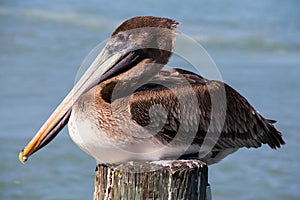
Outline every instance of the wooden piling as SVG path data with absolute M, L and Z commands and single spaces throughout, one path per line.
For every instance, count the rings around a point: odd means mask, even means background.
M 94 200 L 142 200 L 146 199 L 173 200 L 181 199 L 186 200 L 207 200 L 207 195 L 210 196 L 207 192 L 208 180 L 208 169 L 205 163 L 198 160 L 177 160 L 169 161 L 138 162 L 130 162 L 116 166 L 98 165 L 96 169 L 95 176 Z

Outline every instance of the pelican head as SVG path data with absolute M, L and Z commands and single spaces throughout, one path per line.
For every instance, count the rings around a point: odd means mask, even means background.
M 33 138 L 19 154 L 19 160 L 23 163 L 34 153 L 49 143 L 60 131 L 68 122 L 70 115 L 72 111 L 72 107 L 81 95 L 100 83 L 110 78 L 123 74 L 123 81 L 125 86 L 129 81 L 138 83 L 138 79 L 148 79 L 144 74 L 151 73 L 156 73 L 167 63 L 173 48 L 175 35 L 174 31 L 178 23 L 171 19 L 148 16 L 143 16 L 130 19 L 122 23 L 114 32 L 104 48 L 91 65 L 65 98 L 59 105 Z M 151 63 L 159 63 L 156 65 L 147 65 L 142 69 L 137 69 L 135 66 L 144 59 Z

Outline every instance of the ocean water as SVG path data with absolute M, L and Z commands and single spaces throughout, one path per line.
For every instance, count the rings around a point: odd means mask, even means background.
M 174 2 L 170 0 L 162 1 L 99 1 L 95 0 L 87 1 L 71 0 L 55 1 L 9 1 L 1 0 L 0 5 L 0 138 L 0 200 L 41 199 L 49 200 L 60 199 L 92 199 L 93 185 L 93 175 L 96 164 L 94 160 L 85 154 L 74 145 L 68 135 L 67 129 L 63 130 L 52 143 L 37 153 L 24 165 L 18 161 L 18 153 L 31 138 L 67 93 L 72 88 L 78 68 L 85 57 L 97 44 L 107 38 L 117 25 L 124 20 L 137 15 L 153 15 L 173 18 L 180 22 L 180 31 L 192 37 L 202 45 L 213 59 L 222 75 L 222 79 L 243 94 L 262 115 L 278 121 L 276 126 L 283 134 L 287 144 L 276 152 L 265 146 L 259 149 L 242 149 L 219 163 L 209 168 L 209 180 L 212 187 L 213 199 L 245 199 L 249 200 L 262 199 L 300 199 L 300 151 L 299 147 L 300 139 L 300 20 L 300 2 L 295 0 L 279 1 L 272 0 L 260 1 L 241 1 L 230 0 L 225 2 L 205 1 Z

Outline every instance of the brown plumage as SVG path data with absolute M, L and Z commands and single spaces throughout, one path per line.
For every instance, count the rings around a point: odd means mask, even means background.
M 147 84 L 140 88 L 130 99 L 130 111 L 133 119 L 140 125 L 145 126 L 149 123 L 149 108 L 154 104 L 161 104 L 169 111 L 168 120 L 176 122 L 175 119 L 180 117 L 177 111 L 179 106 L 175 96 L 172 92 L 170 88 L 180 91 L 182 95 L 187 97 L 191 94 L 187 94 L 185 87 L 192 87 L 197 97 L 201 113 L 191 113 L 191 115 L 200 115 L 200 122 L 195 140 L 200 145 L 208 130 L 209 122 L 212 118 L 210 109 L 211 105 L 210 94 L 215 92 L 222 87 L 225 87 L 227 104 L 225 112 L 226 114 L 224 125 L 222 129 L 220 137 L 214 148 L 218 149 L 244 147 L 259 147 L 263 144 L 267 144 L 274 149 L 279 148 L 284 142 L 281 133 L 275 129 L 273 125 L 274 121 L 263 118 L 250 104 L 246 99 L 230 86 L 219 81 L 210 81 L 194 73 L 180 69 L 166 69 L 161 71 L 152 79 L 156 82 L 160 82 L 168 88 L 161 85 Z M 177 127 L 181 125 L 176 123 L 170 126 L 165 125 L 163 129 L 157 134 L 161 137 L 167 139 L 171 131 L 176 133 Z M 182 85 L 187 80 L 190 85 Z M 167 106 L 172 103 L 172 106 Z M 177 76 L 179 74 L 184 76 Z

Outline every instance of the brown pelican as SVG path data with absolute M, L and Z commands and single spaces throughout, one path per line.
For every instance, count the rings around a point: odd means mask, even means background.
M 171 56 L 175 40 L 175 33 L 178 23 L 171 19 L 147 16 L 132 18 L 122 23 L 114 32 L 102 51 L 90 67 L 25 148 L 19 154 L 20 161 L 25 162 L 29 156 L 49 143 L 67 123 L 72 140 L 85 152 L 95 158 L 98 163 L 116 164 L 136 160 L 152 160 L 186 158 L 198 158 L 210 164 L 216 163 L 224 157 L 242 147 L 257 148 L 266 143 L 275 150 L 285 143 L 280 132 L 273 126 L 274 120 L 265 119 L 250 105 L 248 101 L 235 90 L 226 84 L 220 81 L 206 79 L 194 73 L 180 69 L 162 69 Z

